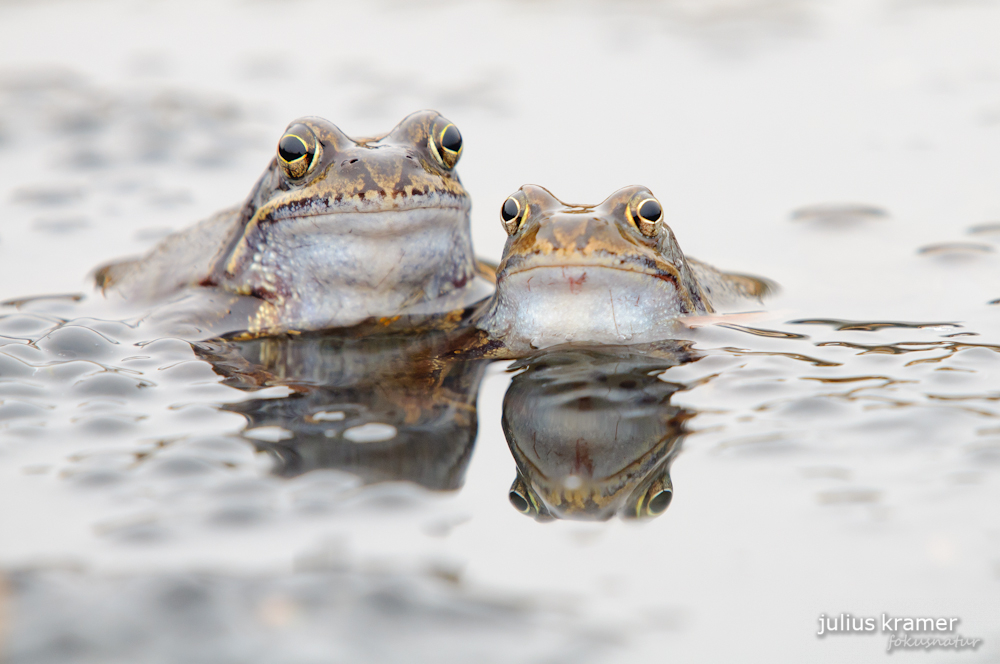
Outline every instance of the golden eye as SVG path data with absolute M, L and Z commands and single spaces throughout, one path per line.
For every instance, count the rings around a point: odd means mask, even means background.
M 431 152 L 440 165 L 449 170 L 455 167 L 461 155 L 463 144 L 462 135 L 455 125 L 446 121 L 445 125 L 439 129 L 434 130 L 429 141 Z
M 280 139 L 278 149 L 280 158 L 287 163 L 295 163 L 300 161 L 309 156 L 309 149 L 304 140 L 300 137 L 294 134 L 287 134 Z
M 657 231 L 657 225 L 663 216 L 662 205 L 654 198 L 650 197 L 642 200 L 634 206 L 635 212 L 634 222 L 641 233 L 647 237 L 651 237 L 655 235 Z M 632 217 L 631 210 L 628 215 Z
M 461 151 L 463 142 L 461 134 L 454 124 L 448 124 L 440 133 L 439 141 L 443 149 L 456 155 Z
M 321 148 L 313 133 L 305 124 L 293 124 L 279 140 L 278 149 L 278 160 L 287 178 L 294 179 L 300 179 L 309 173 L 318 161 Z
M 506 199 L 501 209 L 501 219 L 505 229 L 509 235 L 515 234 L 527 215 L 527 209 L 516 197 L 512 196 Z

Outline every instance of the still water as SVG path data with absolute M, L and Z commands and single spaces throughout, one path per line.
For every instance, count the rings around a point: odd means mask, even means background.
M 1000 343 L 993 301 L 1000 297 L 1000 67 L 998 2 L 726 0 L 607 3 L 127 3 L 110 1 L 0 3 L 0 299 L 17 301 L 0 312 L 0 652 L 8 662 L 660 661 L 881 661 L 887 633 L 817 635 L 820 615 L 959 617 L 957 634 L 984 639 L 975 650 L 932 650 L 933 661 L 1000 660 L 1000 408 Z M 497 214 L 506 196 L 531 181 L 568 200 L 595 204 L 625 184 L 644 184 L 656 194 L 684 252 L 723 268 L 766 276 L 783 287 L 763 308 L 692 329 L 686 339 L 649 348 L 576 348 L 509 361 L 429 361 L 448 340 L 432 334 L 416 338 L 286 337 L 238 343 L 184 340 L 137 312 L 117 310 L 92 291 L 87 273 L 108 260 L 145 251 L 166 234 L 243 199 L 270 158 L 281 130 L 296 116 L 321 114 L 352 135 L 375 135 L 418 108 L 436 108 L 461 127 L 466 142 L 459 172 L 473 199 L 473 241 L 480 256 L 497 261 L 506 237 Z

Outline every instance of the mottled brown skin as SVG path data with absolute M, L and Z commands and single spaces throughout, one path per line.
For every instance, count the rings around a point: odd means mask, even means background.
M 668 227 L 662 237 L 646 237 L 632 230 L 635 225 L 629 203 L 636 200 L 653 196 L 645 187 L 627 187 L 617 191 L 597 206 L 565 203 L 554 196 L 545 188 L 526 184 L 515 195 L 528 210 L 520 228 L 508 239 L 498 271 L 498 281 L 511 274 L 545 266 L 604 266 L 614 269 L 645 274 L 670 283 L 677 289 L 682 314 L 713 312 L 702 291 Z
M 117 293 L 130 300 L 159 301 L 191 287 L 212 288 L 257 300 L 255 312 L 245 324 L 248 334 L 263 334 L 342 327 L 413 314 L 437 314 L 466 307 L 490 292 L 491 274 L 479 266 L 473 254 L 469 224 L 470 200 L 453 169 L 462 151 L 448 151 L 443 145 L 443 132 L 452 124 L 432 110 L 409 115 L 392 131 L 380 137 L 352 139 L 326 120 L 310 117 L 294 121 L 287 132 L 301 134 L 313 151 L 295 166 L 308 171 L 299 174 L 278 153 L 241 207 L 222 212 L 194 227 L 169 237 L 144 258 L 107 265 L 97 272 L 97 284 L 108 294 Z
M 598 205 L 579 205 L 562 202 L 541 186 L 525 185 L 504 203 L 518 214 L 501 216 L 509 235 L 497 273 L 497 291 L 475 324 L 516 353 L 563 343 L 645 343 L 672 337 L 681 317 L 714 313 L 716 304 L 748 299 L 758 300 L 774 287 L 764 279 L 726 273 L 684 256 L 672 231 L 663 220 L 662 208 L 647 188 L 635 185 L 618 190 Z M 644 219 L 638 211 L 652 200 L 657 213 L 655 220 Z

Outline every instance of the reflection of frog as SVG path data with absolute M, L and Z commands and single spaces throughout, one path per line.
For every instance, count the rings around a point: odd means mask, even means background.
M 275 474 L 293 476 L 318 468 L 333 468 L 353 473 L 368 482 L 408 480 L 439 491 L 460 487 L 477 434 L 476 399 L 486 362 L 443 360 L 440 355 L 449 342 L 447 333 L 431 332 L 419 335 L 374 335 L 358 338 L 330 334 L 269 337 L 237 342 L 212 341 L 195 346 L 231 386 L 254 389 L 264 386 L 285 385 L 295 391 L 285 398 L 252 399 L 225 407 L 248 417 L 250 427 L 279 426 L 292 436 L 276 443 L 255 443 L 276 457 Z
M 617 513 L 624 517 L 656 517 L 668 508 L 672 495 L 669 467 L 680 448 L 686 421 L 694 414 L 669 403 L 674 393 L 684 386 L 659 380 L 658 375 L 670 367 L 697 359 L 685 342 L 666 342 L 645 348 L 643 352 L 627 347 L 560 348 L 538 353 L 514 364 L 511 369 L 525 369 L 514 377 L 504 399 L 502 426 L 519 471 L 508 496 L 515 509 L 539 519 L 608 519 Z
M 509 235 L 497 273 L 497 291 L 476 324 L 515 353 L 571 341 L 606 343 L 642 343 L 670 337 L 679 316 L 713 313 L 715 305 L 746 298 L 758 300 L 769 292 L 773 284 L 755 277 L 723 273 L 703 263 L 685 257 L 663 218 L 662 206 L 645 187 L 633 186 L 618 190 L 598 206 L 564 204 L 540 186 L 526 185 L 504 202 L 500 216 Z
M 366 320 L 442 313 L 461 309 L 490 294 L 492 274 L 484 274 L 473 256 L 469 218 L 470 200 L 453 169 L 462 153 L 462 138 L 457 128 L 434 111 L 412 113 L 387 135 L 370 139 L 351 139 L 323 118 L 303 118 L 290 125 L 279 142 L 277 154 L 243 205 L 226 210 L 187 230 L 172 235 L 141 259 L 116 263 L 98 270 L 97 281 L 105 292 L 136 300 L 164 300 L 191 286 L 215 286 L 227 292 L 253 298 L 248 332 L 262 333 L 350 326 Z

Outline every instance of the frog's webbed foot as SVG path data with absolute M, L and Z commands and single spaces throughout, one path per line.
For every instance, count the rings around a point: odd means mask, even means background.
M 97 268 L 93 273 L 94 285 L 103 292 L 116 287 L 120 284 L 136 271 L 139 263 L 138 259 L 126 259 L 108 263 Z
M 713 304 L 725 304 L 744 299 L 749 299 L 760 301 L 764 298 L 775 295 L 780 289 L 778 284 L 768 279 L 749 275 L 723 272 L 714 267 L 694 259 L 687 258 L 689 265 L 704 293 Z
M 94 274 L 95 285 L 107 294 L 112 290 L 127 299 L 150 302 L 172 297 L 185 288 L 197 284 L 202 281 L 220 248 L 226 246 L 226 239 L 237 230 L 239 216 L 236 209 L 229 209 L 216 214 L 193 227 L 170 235 L 163 239 L 148 253 L 142 257 L 111 262 L 97 269 Z

